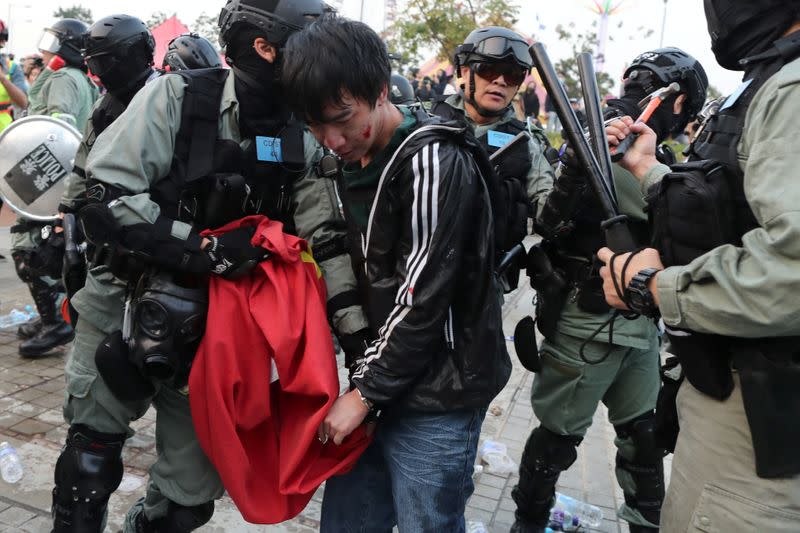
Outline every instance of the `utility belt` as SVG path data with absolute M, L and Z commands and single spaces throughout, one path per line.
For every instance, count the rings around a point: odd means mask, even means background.
M 26 218 L 18 217 L 14 225 L 11 226 L 9 230 L 10 233 L 15 234 L 27 233 L 32 230 L 36 230 L 40 231 L 51 223 L 46 222 L 38 221 L 31 220 Z
M 749 339 L 722 336 L 668 328 L 667 334 L 671 343 L 671 350 L 679 359 L 686 379 L 700 392 L 721 401 L 729 397 L 734 387 L 733 368 L 740 374 L 743 400 L 754 446 L 757 474 L 765 479 L 800 474 L 800 454 L 796 453 L 796 443 L 800 441 L 800 425 L 795 423 L 800 417 L 800 337 Z M 707 251 L 722 245 L 741 246 L 741 236 L 758 225 L 746 203 L 740 178 L 713 161 L 697 161 L 679 165 L 648 193 L 647 202 L 653 228 L 653 240 L 666 266 L 687 264 Z
M 536 317 L 539 329 L 545 337 L 551 340 L 555 337 L 557 322 L 571 293 L 580 310 L 594 314 L 606 314 L 610 309 L 602 293 L 602 280 L 599 276 L 598 264 L 590 259 L 565 255 L 559 251 L 555 244 L 549 241 L 543 241 L 529 249 L 527 261 L 527 271 L 531 281 L 531 285 L 537 292 Z
M 729 397 L 734 387 L 733 372 L 739 372 L 742 396 L 755 453 L 756 473 L 763 478 L 791 477 L 800 473 L 800 454 L 796 454 L 796 446 L 800 439 L 800 426 L 796 422 L 800 417 L 800 392 L 797 385 L 800 381 L 800 337 L 749 339 L 727 337 L 689 332 L 668 332 L 673 351 L 680 361 L 686 378 L 698 391 L 722 401 Z

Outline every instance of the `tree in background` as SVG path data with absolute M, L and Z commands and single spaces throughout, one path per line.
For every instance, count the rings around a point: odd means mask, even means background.
M 94 23 L 91 10 L 80 5 L 74 5 L 67 8 L 59 8 L 53 13 L 53 17 L 60 19 L 70 18 L 79 20 L 89 25 Z
M 574 23 L 570 23 L 567 27 L 559 24 L 556 28 L 559 40 L 571 43 L 572 50 L 569 56 L 555 62 L 554 66 L 560 77 L 570 98 L 582 98 L 579 79 L 579 72 L 577 64 L 577 55 L 584 52 L 595 53 L 597 38 L 596 29 L 597 23 L 593 24 L 592 29 L 582 32 L 576 32 Z M 605 96 L 612 93 L 615 83 L 614 77 L 605 72 L 596 72 L 601 96 Z M 642 40 L 651 36 L 654 30 L 643 27 L 637 28 L 635 32 L 626 32 L 623 27 L 623 23 L 619 23 L 617 35 L 626 35 L 629 40 Z M 632 60 L 636 54 L 643 52 L 645 50 L 636 50 L 630 59 Z M 614 41 L 613 35 L 608 40 Z M 618 73 L 621 78 L 622 72 Z
M 162 23 L 172 16 L 162 11 L 157 11 L 159 12 L 154 12 L 146 22 L 147 28 L 152 28 Z
M 194 32 L 210 41 L 215 48 L 219 49 L 219 30 L 217 17 L 212 16 L 202 13 L 197 18 L 191 26 L 191 30 Z
M 458 46 L 472 30 L 484 26 L 499 26 L 512 27 L 518 21 L 519 7 L 515 1 L 498 0 L 408 0 L 403 18 L 389 28 L 385 37 L 390 51 L 402 56 L 402 65 L 416 64 L 421 60 L 420 49 L 434 48 L 439 59 L 444 60 L 450 59 Z

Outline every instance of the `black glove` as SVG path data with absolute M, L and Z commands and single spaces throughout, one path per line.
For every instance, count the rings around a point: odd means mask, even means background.
M 356 362 L 364 357 L 365 350 L 369 346 L 372 339 L 372 335 L 368 327 L 351 334 L 338 335 L 338 338 L 345 355 L 345 367 L 350 369 L 354 366 Z
M 270 252 L 262 248 L 253 246 L 250 242 L 255 232 L 256 227 L 243 227 L 216 237 L 207 237 L 211 242 L 203 249 L 203 253 L 207 256 L 211 264 L 211 272 L 221 276 L 226 279 L 235 279 L 243 276 L 251 270 L 259 263 L 270 256 Z

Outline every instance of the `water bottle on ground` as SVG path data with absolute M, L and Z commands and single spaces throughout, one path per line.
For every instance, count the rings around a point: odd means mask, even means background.
M 550 513 L 551 527 L 557 526 L 564 531 L 575 531 L 579 529 L 592 528 L 598 527 L 601 523 L 603 515 L 601 510 L 597 507 L 557 492 L 555 503 Z
M 15 449 L 7 442 L 2 442 L 0 445 L 0 473 L 4 481 L 8 483 L 16 483 L 23 477 L 23 469 L 21 461 Z
M 0 316 L 0 329 L 9 329 L 29 321 L 35 317 L 36 313 L 29 305 L 23 311 L 15 308 L 11 310 L 8 314 Z

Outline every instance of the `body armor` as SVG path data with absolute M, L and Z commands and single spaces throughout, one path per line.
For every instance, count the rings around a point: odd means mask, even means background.
M 710 117 L 690 149 L 690 162 L 673 167 L 672 172 L 650 190 L 647 198 L 653 229 L 653 242 L 660 252 L 665 266 L 684 265 L 714 248 L 724 245 L 741 246 L 743 235 L 759 226 L 746 199 L 743 184 L 744 174 L 738 163 L 737 150 L 749 105 L 760 88 L 787 63 L 800 55 L 800 32 L 775 42 L 774 51 L 748 72 L 743 86 L 722 105 L 719 112 Z M 800 459 L 794 451 L 794 445 L 800 438 L 800 429 L 794 424 L 786 424 L 800 413 L 800 400 L 792 383 L 800 378 L 800 366 L 796 365 L 798 337 L 747 339 L 668 329 L 673 351 L 678 357 L 690 384 L 705 394 L 723 401 L 729 396 L 734 386 L 731 369 L 736 368 L 741 376 L 743 400 L 753 438 L 757 472 L 760 477 L 782 477 L 800 472 Z

